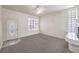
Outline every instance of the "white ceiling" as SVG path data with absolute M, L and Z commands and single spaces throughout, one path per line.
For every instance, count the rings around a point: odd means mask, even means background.
M 41 8 L 45 10 L 41 13 L 39 14 L 35 13 L 37 12 L 36 9 L 36 5 L 3 5 L 4 8 L 6 8 L 18 11 L 25 13 L 26 13 L 39 16 L 44 15 L 48 13 L 59 11 L 65 9 L 72 7 L 74 6 L 72 5 L 39 5 L 40 7 Z

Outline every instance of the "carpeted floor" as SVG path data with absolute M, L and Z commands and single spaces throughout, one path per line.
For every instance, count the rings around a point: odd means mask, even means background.
M 40 34 L 37 34 L 30 36 L 22 38 L 21 37 L 21 42 L 18 43 L 18 44 L 4 48 L 0 51 L 2 53 L 72 53 L 68 50 L 68 46 L 66 45 L 68 45 L 66 41 L 64 39 L 60 39 L 55 37 L 47 36 L 49 35 Z

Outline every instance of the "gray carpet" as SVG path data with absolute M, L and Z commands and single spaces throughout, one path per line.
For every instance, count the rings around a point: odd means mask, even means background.
M 47 35 L 41 34 L 37 34 L 35 35 L 30 36 L 22 38 L 21 37 L 21 42 L 18 43 L 18 44 L 4 48 L 0 51 L 2 53 L 70 53 L 69 49 L 68 51 L 68 46 L 67 42 L 63 39 L 55 38 L 57 37 L 52 37 Z

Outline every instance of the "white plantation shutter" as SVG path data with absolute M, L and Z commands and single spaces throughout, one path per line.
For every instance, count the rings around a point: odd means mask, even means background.
M 68 32 L 71 32 L 76 33 L 77 31 L 76 32 L 77 27 L 75 26 L 77 25 L 76 18 L 77 16 L 76 11 L 77 13 L 76 8 L 73 9 L 68 11 Z
M 77 37 L 77 7 L 73 8 L 72 9 L 68 11 L 68 31 L 70 34 L 71 38 L 73 38 L 73 40 L 78 40 Z
M 30 17 L 28 19 L 28 31 L 36 31 L 39 29 L 38 25 L 39 27 L 39 23 L 38 18 Z

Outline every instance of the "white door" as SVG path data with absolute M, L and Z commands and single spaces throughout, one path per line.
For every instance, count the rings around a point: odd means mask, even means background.
M 16 39 L 18 35 L 17 26 L 17 20 L 13 19 L 14 20 L 9 19 L 11 20 L 7 20 L 7 40 L 9 40 Z

